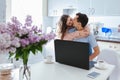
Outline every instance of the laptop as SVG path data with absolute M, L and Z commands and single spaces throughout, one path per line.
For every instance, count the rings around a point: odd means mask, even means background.
M 62 40 L 56 39 L 55 41 L 54 39 L 55 51 L 55 58 L 56 62 L 62 63 L 63 64 L 67 64 L 68 65 L 77 67 L 88 70 L 94 66 L 94 62 L 89 62 L 89 51 L 90 47 L 89 49 L 89 43 L 78 42 L 72 41 Z

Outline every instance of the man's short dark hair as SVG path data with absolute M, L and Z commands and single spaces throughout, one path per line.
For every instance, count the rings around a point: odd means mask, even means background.
M 78 16 L 77 21 L 80 22 L 83 28 L 87 25 L 88 21 L 88 18 L 86 14 L 80 13 L 76 13 L 76 16 Z

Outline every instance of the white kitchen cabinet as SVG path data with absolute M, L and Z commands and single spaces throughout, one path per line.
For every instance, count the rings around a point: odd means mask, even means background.
M 120 16 L 120 4 L 119 6 L 120 0 L 78 0 L 78 11 L 79 11 L 91 16 Z
M 78 11 L 84 13 L 88 15 L 90 14 L 90 0 L 78 0 Z
M 105 15 L 110 16 L 120 16 L 120 0 L 106 0 L 103 2 L 107 3 L 105 5 Z
M 86 14 L 91 16 L 92 15 L 96 15 L 94 16 L 98 15 L 96 16 L 103 15 L 104 15 L 104 1 L 102 0 L 78 0 L 78 11 L 79 11 Z
M 60 1 L 62 9 L 76 9 L 78 6 L 78 0 L 62 0 Z
M 75 9 L 79 6 L 76 5 L 78 4 L 77 0 L 48 0 L 48 16 L 61 16 L 63 13 L 63 9 Z
M 108 42 L 101 41 L 97 41 L 98 45 L 100 49 L 100 51 L 104 49 L 108 49 L 116 51 L 120 51 L 120 43 Z
M 80 12 L 81 12 L 91 16 L 120 16 L 120 5 L 119 7 L 120 0 L 60 0 L 62 1 L 58 0 L 48 0 L 48 16 L 61 16 L 63 13 L 63 9 L 77 9 L 79 13 Z
M 58 0 L 48 0 L 48 16 L 58 16 L 62 14 L 62 9 L 60 7 L 60 1 Z
M 59 9 L 50 9 L 48 12 L 48 16 L 61 16 L 63 12 L 63 10 Z
M 0 0 L 0 22 L 5 22 L 6 20 L 6 0 Z
M 102 15 L 103 17 L 104 13 L 104 9 L 105 5 L 104 0 L 91 0 L 91 6 L 90 4 L 91 10 L 90 15 L 91 15 L 95 16 L 93 15 L 97 16 L 101 16 Z

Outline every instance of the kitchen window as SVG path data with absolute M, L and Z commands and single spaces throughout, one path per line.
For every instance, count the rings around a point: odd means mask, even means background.
M 11 14 L 12 16 L 16 16 L 20 21 L 24 21 L 24 20 L 27 15 L 31 15 L 33 20 L 33 24 L 40 26 L 42 23 L 42 0 L 11 0 Z

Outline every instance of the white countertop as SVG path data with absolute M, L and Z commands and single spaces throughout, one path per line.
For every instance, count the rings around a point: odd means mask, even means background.
M 31 66 L 31 73 L 32 77 L 31 75 L 31 80 L 106 80 L 112 72 L 115 66 L 113 65 L 108 65 L 108 68 L 104 70 L 100 70 L 95 68 L 93 68 L 89 70 L 87 70 L 79 68 L 66 65 L 58 63 L 54 62 L 56 63 L 51 64 L 47 64 L 43 62 L 41 62 L 36 64 L 35 64 Z M 96 78 L 94 79 L 87 77 L 88 72 L 89 73 L 94 71 L 100 73 L 100 75 Z M 16 78 L 13 80 L 18 80 L 18 75 L 19 77 L 18 70 L 15 71 Z

